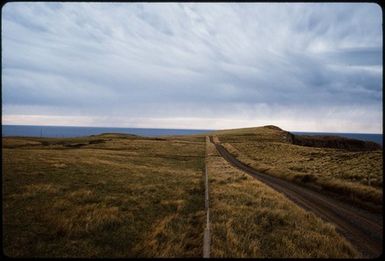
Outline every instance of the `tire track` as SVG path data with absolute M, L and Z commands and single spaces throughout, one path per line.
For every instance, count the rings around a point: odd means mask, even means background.
M 214 142 L 213 137 L 210 135 L 210 140 L 215 146 L 220 155 L 231 164 L 264 183 L 268 185 L 277 191 L 282 193 L 298 205 L 307 210 L 311 211 L 324 220 L 335 224 L 338 232 L 351 242 L 356 249 L 361 252 L 364 257 L 379 257 L 382 253 L 383 230 L 382 215 L 374 214 L 362 209 L 347 204 L 329 196 L 320 193 L 279 178 L 258 172 L 257 171 L 241 162 L 233 156 L 218 142 Z

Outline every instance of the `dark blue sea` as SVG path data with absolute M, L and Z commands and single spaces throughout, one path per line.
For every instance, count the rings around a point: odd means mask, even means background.
M 167 129 L 145 128 L 118 128 L 96 127 L 77 127 L 55 126 L 42 126 L 20 125 L 2 125 L 2 136 L 22 136 L 45 137 L 77 137 L 101 134 L 102 133 L 118 133 L 133 134 L 143 136 L 151 137 L 169 135 L 185 135 L 205 133 L 214 130 L 188 129 Z M 290 131 L 294 134 L 303 135 L 326 135 L 339 136 L 356 139 L 376 142 L 383 145 L 383 134 L 347 133 L 337 133 L 315 132 L 300 132 Z
M 119 128 L 97 127 L 79 127 L 57 126 L 42 126 L 20 125 L 2 125 L 2 136 L 21 136 L 44 137 L 56 137 L 60 138 L 67 137 L 79 137 L 83 136 L 96 135 L 104 133 L 115 133 L 132 134 L 142 136 L 151 137 L 169 135 L 183 135 L 198 134 L 208 132 L 212 130 L 179 129 L 169 129 L 135 128 Z

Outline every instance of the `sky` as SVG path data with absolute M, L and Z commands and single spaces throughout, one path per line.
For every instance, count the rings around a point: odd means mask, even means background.
M 151 3 L 34 3 L 12 2 L 2 7 L 2 124 L 119 127 L 196 129 L 223 129 L 275 125 L 289 131 L 308 131 L 382 133 L 383 108 L 382 103 L 382 9 L 375 3 L 296 3 Z

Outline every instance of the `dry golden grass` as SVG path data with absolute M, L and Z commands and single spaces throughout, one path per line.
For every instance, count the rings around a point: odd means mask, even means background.
M 241 257 L 256 258 L 304 258 L 308 257 L 337 258 L 357 257 L 358 254 L 347 241 L 336 233 L 332 225 L 324 222 L 313 214 L 300 208 L 279 193 L 239 170 L 233 167 L 218 155 L 213 144 L 207 143 L 207 164 L 209 176 L 210 196 L 211 240 L 211 256 L 237 258 Z
M 96 136 L 66 139 L 38 138 L 3 138 L 3 248 L 6 255 L 14 257 L 201 257 L 202 253 L 205 222 L 203 177 L 205 148 L 205 137 L 201 135 L 180 136 L 156 138 L 144 138 L 128 135 L 105 134 Z M 227 164 L 213 149 L 213 145 L 208 145 L 208 166 L 210 181 L 212 236 L 212 255 L 219 257 L 353 257 L 357 254 L 346 241 L 336 234 L 334 227 L 297 207 L 283 196 Z M 270 128 L 249 128 L 214 132 L 230 151 L 243 161 L 270 174 L 296 180 L 308 173 L 308 166 L 319 168 L 316 181 L 323 180 L 339 183 L 331 186 L 339 190 L 346 189 L 345 180 L 370 190 L 367 194 L 375 195 L 371 189 L 382 192 L 378 184 L 382 184 L 382 175 L 373 174 L 371 187 L 356 178 L 352 180 L 345 178 L 362 175 L 352 167 L 366 162 L 365 169 L 383 169 L 377 162 L 382 152 L 359 153 L 353 154 L 336 150 L 308 148 L 288 144 L 281 132 Z M 320 164 L 306 166 L 309 157 Z M 329 170 L 338 165 L 333 175 L 321 171 Z M 340 177 L 335 174 L 341 169 Z
M 383 180 L 383 173 L 382 150 L 355 152 L 337 149 L 309 147 L 294 145 L 287 142 L 283 131 L 261 127 L 259 128 L 240 129 L 238 133 L 236 130 L 229 132 L 216 132 L 219 139 L 228 150 L 240 160 L 259 171 L 290 180 L 302 184 L 337 193 L 362 204 L 374 204 L 381 205 L 383 192 L 382 188 Z
M 204 224 L 204 196 L 203 180 L 204 158 L 204 138 L 193 141 L 181 137 L 176 140 L 161 140 L 121 135 L 108 134 L 99 136 L 71 139 L 8 138 L 3 138 L 3 248 L 6 255 L 13 257 L 200 257 L 202 252 L 202 243 Z
M 6 147 L 17 147 L 29 145 L 41 145 L 41 143 L 37 141 L 27 139 L 23 138 L 5 138 L 7 139 L 3 139 L 3 146 Z

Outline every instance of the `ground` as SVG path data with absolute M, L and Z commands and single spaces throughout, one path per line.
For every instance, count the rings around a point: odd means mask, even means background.
M 205 163 L 209 170 L 212 231 L 212 257 L 355 257 L 360 256 L 345 239 L 335 232 L 334 226 L 301 209 L 282 195 L 234 168 L 217 155 L 212 146 L 206 143 L 205 135 L 199 135 L 146 138 L 133 135 L 105 134 L 80 138 L 39 138 L 15 137 L 3 138 L 3 250 L 6 255 L 14 257 L 201 257 L 203 249 L 203 232 L 205 227 L 204 184 Z M 295 180 L 310 174 L 316 176 L 316 180 L 334 181 L 367 196 L 374 201 L 382 194 L 382 170 L 382 151 L 353 153 L 336 150 L 310 148 L 289 144 L 280 131 L 273 128 L 251 128 L 239 130 L 231 130 L 214 133 L 231 153 L 252 166 L 269 174 Z M 370 185 L 363 179 L 369 172 L 372 176 Z

